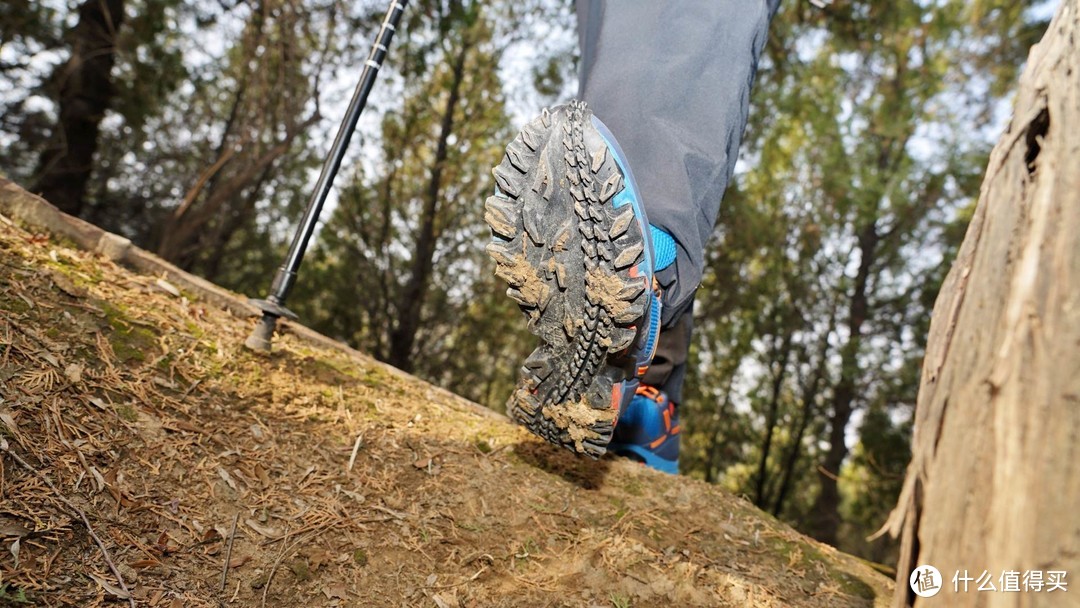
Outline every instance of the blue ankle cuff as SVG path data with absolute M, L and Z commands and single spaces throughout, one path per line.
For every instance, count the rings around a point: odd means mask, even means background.
M 654 271 L 662 270 L 674 263 L 676 256 L 676 249 L 675 242 L 672 236 L 664 230 L 653 225 L 650 225 L 651 236 L 654 254 Z

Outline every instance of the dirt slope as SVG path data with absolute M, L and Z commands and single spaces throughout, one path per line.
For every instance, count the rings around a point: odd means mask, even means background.
M 171 608 L 211 606 L 883 606 L 893 583 L 857 560 L 804 538 L 746 503 L 702 482 L 666 476 L 620 460 L 588 461 L 554 449 L 491 413 L 358 354 L 288 332 L 277 339 L 273 356 L 257 357 L 240 347 L 253 323 L 165 280 L 131 272 L 107 259 L 0 217 L 0 605 L 83 606 L 136 604 Z M 6 183 L 0 198 L 21 197 L 22 204 L 43 205 Z M 120 574 L 132 597 L 127 601 L 115 575 Z M 107 560 L 88 530 L 102 540 Z M 230 565 L 221 591 L 224 564 Z

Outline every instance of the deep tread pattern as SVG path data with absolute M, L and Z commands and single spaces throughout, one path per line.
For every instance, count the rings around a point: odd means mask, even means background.
M 517 387 L 508 402 L 508 415 L 536 434 L 556 444 L 597 458 L 603 454 L 612 436 L 617 413 L 612 407 L 613 387 L 634 373 L 627 353 L 639 335 L 640 322 L 650 302 L 644 277 L 630 275 L 631 269 L 643 260 L 644 236 L 630 205 L 615 210 L 609 200 L 625 187 L 623 177 L 604 140 L 591 124 L 591 113 L 583 102 L 572 102 L 553 111 L 545 110 L 508 145 L 502 162 L 492 170 L 500 192 L 487 200 L 485 218 L 492 230 L 493 241 L 486 249 L 496 264 L 496 275 L 508 283 L 507 294 L 516 301 L 528 320 L 528 329 L 542 340 L 540 346 L 523 362 Z

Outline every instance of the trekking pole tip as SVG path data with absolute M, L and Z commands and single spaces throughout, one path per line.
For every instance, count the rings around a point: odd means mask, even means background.
M 264 314 L 243 345 L 250 350 L 263 353 L 270 353 L 271 349 L 271 341 L 276 327 L 277 317 L 269 314 Z

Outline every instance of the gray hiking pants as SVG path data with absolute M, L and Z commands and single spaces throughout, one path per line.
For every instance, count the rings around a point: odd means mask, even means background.
M 690 315 L 694 294 L 702 279 L 706 244 L 713 231 L 723 194 L 733 173 L 741 138 L 747 119 L 751 86 L 770 21 L 781 0 L 577 0 L 581 67 L 579 95 L 616 136 L 632 167 L 649 222 L 672 235 L 677 245 L 676 263 L 657 276 L 665 289 L 663 323 L 656 361 L 644 382 L 662 388 L 672 400 L 679 403 L 692 323 Z

